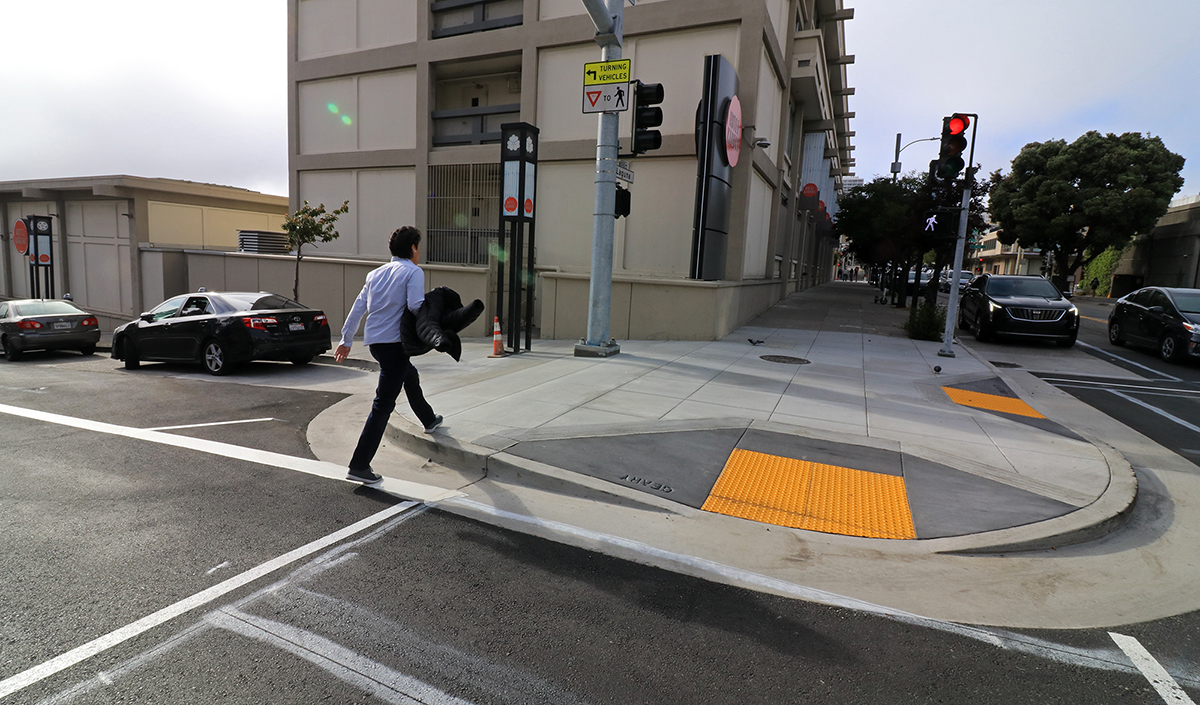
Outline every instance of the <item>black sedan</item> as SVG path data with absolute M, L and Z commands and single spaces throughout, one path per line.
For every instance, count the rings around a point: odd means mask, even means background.
M 1200 357 L 1200 289 L 1147 287 L 1118 299 L 1108 318 L 1108 333 L 1111 344 L 1120 346 L 1128 342 L 1156 350 L 1164 361 L 1178 361 Z
M 960 303 L 959 328 L 973 330 L 977 340 L 986 341 L 995 334 L 1053 341 L 1063 347 L 1071 347 L 1076 342 L 1080 320 L 1078 310 L 1051 282 L 1039 276 L 998 275 L 985 273 L 974 278 L 965 288 Z
M 136 369 L 142 361 L 199 362 L 213 375 L 228 374 L 236 364 L 253 360 L 285 360 L 301 366 L 331 348 L 331 333 L 325 313 L 279 295 L 266 292 L 252 293 L 221 293 L 200 291 L 171 298 L 114 331 L 112 358 L 124 360 L 125 369 Z
M 18 360 L 24 351 L 70 349 L 77 350 L 86 355 L 93 354 L 101 335 L 96 317 L 65 300 L 47 299 L 27 299 L 0 302 L 0 340 L 6 360 L 13 361 Z

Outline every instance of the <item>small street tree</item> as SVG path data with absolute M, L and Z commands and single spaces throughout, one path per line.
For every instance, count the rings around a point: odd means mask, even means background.
M 312 208 L 306 200 L 299 209 L 285 218 L 284 229 L 287 233 L 289 246 L 296 254 L 293 299 L 299 300 L 299 281 L 300 265 L 303 255 L 301 249 L 305 244 L 328 243 L 338 238 L 339 234 L 334 226 L 340 215 L 347 213 L 349 209 L 349 201 L 345 200 L 340 208 L 330 211 L 325 211 L 324 203 Z
M 1002 230 L 1000 242 L 1049 252 L 1054 265 L 1053 282 L 1061 289 L 1066 290 L 1067 276 L 1113 247 L 1122 247 L 1136 235 L 1148 232 L 1167 210 L 1171 197 L 1183 186 L 1182 170 L 1184 158 L 1167 150 L 1159 138 L 1133 133 L 1103 135 L 1092 130 L 1068 145 L 1063 139 L 1027 144 L 1013 161 L 1010 174 L 992 173 L 989 186 L 989 212 Z

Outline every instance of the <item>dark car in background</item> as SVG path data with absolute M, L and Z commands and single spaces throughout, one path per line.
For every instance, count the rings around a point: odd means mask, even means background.
M 114 331 L 112 357 L 124 361 L 125 369 L 137 369 L 142 361 L 181 362 L 200 362 L 211 375 L 227 375 L 237 364 L 255 360 L 280 360 L 302 365 L 331 348 L 331 333 L 324 311 L 306 307 L 298 302 L 270 292 L 212 292 L 201 291 L 171 298 Z
M 85 355 L 93 354 L 101 336 L 99 325 L 95 316 L 79 308 L 69 301 L 54 299 L 26 299 L 0 302 L 0 341 L 6 360 L 13 361 L 19 359 L 23 352 L 33 350 L 57 350 L 66 349 L 77 350 Z
M 1145 287 L 1118 299 L 1108 318 L 1109 343 L 1119 346 L 1127 342 L 1156 350 L 1163 360 L 1172 362 L 1200 357 L 1200 289 L 1153 287 Z
M 984 273 L 974 278 L 964 289 L 960 302 L 959 328 L 972 330 L 977 340 L 985 341 L 996 335 L 1022 337 L 1030 339 L 1052 340 L 1062 347 L 1071 347 L 1076 342 L 1080 320 L 1078 309 L 1050 282 L 1041 276 L 1001 275 Z
M 953 271 L 944 271 L 939 279 L 938 291 L 947 293 L 951 292 L 953 277 Z M 975 275 L 973 272 L 962 271 L 959 275 L 960 287 L 961 292 Z

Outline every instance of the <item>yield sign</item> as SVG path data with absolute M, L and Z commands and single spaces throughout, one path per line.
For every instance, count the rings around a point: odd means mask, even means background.
M 596 90 L 598 91 L 586 91 L 586 96 L 593 108 L 596 104 L 598 99 L 603 93 L 603 91 Z

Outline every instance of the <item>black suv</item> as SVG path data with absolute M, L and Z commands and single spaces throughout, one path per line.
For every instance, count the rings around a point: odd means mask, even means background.
M 1120 346 L 1127 342 L 1156 349 L 1163 360 L 1178 361 L 1188 358 L 1200 357 L 1200 289 L 1146 287 L 1118 299 L 1108 319 L 1108 333 L 1111 344 Z
M 959 328 L 972 330 L 977 340 L 986 341 L 994 335 L 1004 335 L 1046 340 L 1052 340 L 1062 347 L 1072 347 L 1076 341 L 1080 322 L 1078 309 L 1051 282 L 1040 276 L 1001 275 L 984 273 L 975 278 L 965 288 L 960 303 Z

